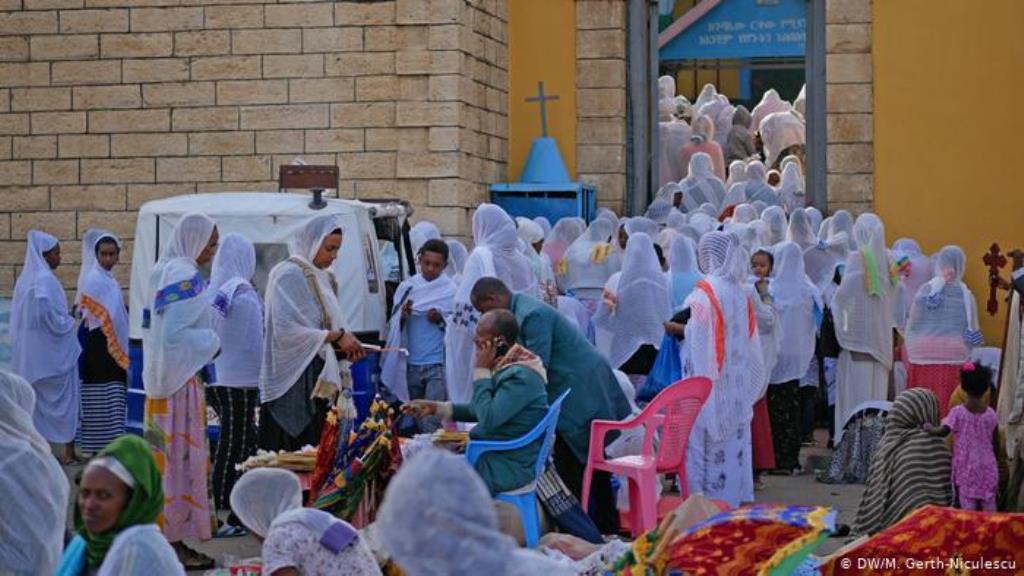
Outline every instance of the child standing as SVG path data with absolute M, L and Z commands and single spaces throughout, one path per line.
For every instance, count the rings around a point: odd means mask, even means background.
M 951 409 L 939 428 L 925 423 L 925 430 L 937 436 L 944 436 L 952 432 L 954 439 L 952 474 L 961 509 L 968 510 L 995 511 L 998 482 L 998 468 L 995 452 L 995 433 L 999 418 L 983 399 L 989 388 L 992 375 L 989 368 L 968 362 L 961 370 L 961 387 L 967 395 L 966 402 Z
M 415 400 L 447 401 L 444 359 L 445 316 L 451 313 L 455 291 L 454 284 L 444 272 L 449 256 L 448 245 L 440 239 L 429 239 L 420 247 L 418 255 L 419 273 L 403 282 L 396 291 L 394 309 L 388 336 L 387 347 L 382 363 L 381 379 L 385 386 L 403 402 Z M 424 417 L 416 421 L 419 431 L 425 433 L 433 432 L 441 426 L 440 418 Z M 407 357 L 397 351 L 405 347 L 408 351 Z
M 778 316 L 772 304 L 768 279 L 773 270 L 774 260 L 770 252 L 762 249 L 755 252 L 751 258 L 751 266 L 752 276 L 747 287 L 747 293 L 754 305 L 761 345 L 765 370 L 770 373 L 775 366 L 778 349 Z M 767 398 L 763 395 L 754 405 L 754 413 L 751 430 L 752 438 L 752 458 L 755 474 L 755 489 L 762 491 L 765 487 L 763 473 L 776 469 L 776 463 Z

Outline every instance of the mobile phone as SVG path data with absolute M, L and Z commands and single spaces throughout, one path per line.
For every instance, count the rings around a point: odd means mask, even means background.
M 505 355 L 509 352 L 510 348 L 507 342 L 503 339 L 495 339 L 494 343 L 496 356 L 500 357 Z

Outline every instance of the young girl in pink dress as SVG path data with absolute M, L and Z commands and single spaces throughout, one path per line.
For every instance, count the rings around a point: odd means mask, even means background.
M 989 388 L 992 375 L 987 367 L 966 363 L 961 370 L 961 387 L 967 395 L 966 402 L 951 409 L 940 427 L 933 427 L 926 423 L 924 428 L 935 435 L 944 436 L 951 432 L 954 436 L 952 471 L 952 480 L 959 498 L 960 508 L 967 510 L 995 511 L 998 482 L 998 470 L 995 452 L 994 436 L 998 421 L 996 414 L 983 399 Z

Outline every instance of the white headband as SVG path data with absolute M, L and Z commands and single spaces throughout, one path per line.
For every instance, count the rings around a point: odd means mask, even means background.
M 85 470 L 95 466 L 104 468 L 113 474 L 131 489 L 135 489 L 135 480 L 131 474 L 120 461 L 113 457 L 105 456 L 91 460 Z

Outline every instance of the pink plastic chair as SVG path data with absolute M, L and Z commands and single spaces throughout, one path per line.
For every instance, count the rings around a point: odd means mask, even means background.
M 628 481 L 631 531 L 635 537 L 657 526 L 657 475 L 661 473 L 678 474 L 681 496 L 684 500 L 688 495 L 686 468 L 686 449 L 691 430 L 710 392 L 712 384 L 708 378 L 696 377 L 676 382 L 658 394 L 637 417 L 620 421 L 596 420 L 592 421 L 588 461 L 584 477 L 582 501 L 585 511 L 588 507 L 593 472 L 600 470 L 627 477 Z M 609 460 L 604 456 L 605 438 L 608 432 L 629 430 L 641 426 L 646 427 L 641 455 L 626 456 Z M 656 455 L 653 445 L 657 429 L 662 429 L 659 448 Z

